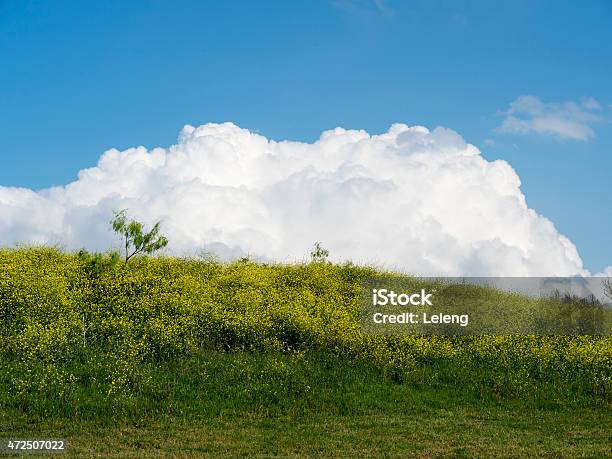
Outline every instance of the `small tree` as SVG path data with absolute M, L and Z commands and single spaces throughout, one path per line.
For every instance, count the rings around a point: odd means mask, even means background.
M 325 263 L 329 255 L 329 251 L 324 248 L 320 242 L 315 242 L 314 246 L 310 253 L 312 262 L 319 263 Z
M 609 298 L 612 299 L 612 279 L 609 278 L 603 281 L 604 294 Z
M 145 232 L 143 224 L 135 220 L 128 220 L 127 210 L 114 211 L 114 217 L 111 221 L 112 229 L 124 238 L 125 258 L 126 265 L 131 258 L 141 253 L 151 254 L 167 246 L 168 240 L 165 236 L 159 235 L 160 227 L 160 222 L 157 222 L 150 231 Z

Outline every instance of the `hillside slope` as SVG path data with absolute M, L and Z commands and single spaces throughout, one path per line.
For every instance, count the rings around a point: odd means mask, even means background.
M 425 454 L 438 444 L 443 454 L 503 451 L 523 431 L 523 444 L 513 443 L 519 456 L 535 448 L 543 454 L 554 452 L 565 456 L 582 451 L 597 456 L 609 447 L 610 403 L 612 399 L 612 337 L 603 336 L 371 336 L 362 334 L 359 321 L 361 280 L 365 277 L 393 276 L 370 268 L 319 263 L 296 265 L 264 265 L 244 261 L 226 265 L 210 260 L 143 258 L 125 265 L 109 256 L 78 255 L 47 248 L 0 250 L 0 429 L 23 437 L 48 433 L 71 435 L 82 454 L 111 454 L 90 435 L 94 431 L 125 452 L 139 448 L 130 441 L 110 441 L 123 428 L 157 454 L 182 454 L 180 446 L 167 439 L 173 450 L 154 444 L 155 432 L 170 430 L 189 444 L 193 454 L 306 454 L 334 456 L 333 443 L 353 453 Z M 285 444 L 241 443 L 241 433 L 259 435 L 287 435 Z M 501 301 L 533 301 L 498 292 Z M 224 441 L 218 428 L 233 419 Z M 311 445 L 317 431 L 321 436 L 321 452 Z M 208 448 L 197 440 L 200 435 L 213 436 Z M 360 436 L 367 431 L 374 437 L 369 443 Z M 199 434 L 182 434 L 178 426 Z M 419 440 L 400 427 L 411 428 Z

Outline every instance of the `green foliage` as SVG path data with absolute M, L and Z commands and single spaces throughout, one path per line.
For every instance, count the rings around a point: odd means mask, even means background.
M 322 263 L 326 262 L 329 255 L 329 251 L 322 246 L 321 242 L 315 242 L 314 246 L 310 253 L 311 258 L 312 262 L 317 263 Z
M 119 253 L 113 251 L 105 254 L 101 253 L 91 253 L 84 249 L 82 249 L 77 253 L 77 257 L 82 266 L 82 268 L 87 277 L 92 278 L 98 278 L 105 271 L 111 269 L 119 262 L 120 258 Z
M 365 277 L 391 276 L 366 267 L 313 263 L 298 265 L 262 265 L 254 262 L 223 264 L 213 259 L 183 259 L 164 257 L 140 257 L 127 264 L 118 262 L 118 254 L 69 254 L 46 248 L 0 250 L 0 378 L 5 396 L 0 403 L 40 413 L 68 406 L 82 406 L 91 397 L 104 397 L 105 403 L 128 406 L 136 396 L 164 400 L 172 396 L 157 388 L 157 369 L 174 362 L 196 358 L 205 349 L 266 355 L 285 355 L 292 359 L 325 355 L 332 360 L 340 358 L 376 372 L 389 382 L 420 387 L 447 387 L 482 398 L 530 400 L 534 403 L 606 404 L 612 399 L 612 337 L 606 336 L 374 336 L 362 334 L 360 323 L 361 280 Z M 280 381 L 301 395 L 311 385 L 284 363 L 270 370 L 271 380 Z M 253 375 L 259 407 L 275 395 L 259 386 L 269 383 Z M 507 294 L 493 291 L 501 303 Z
M 141 253 L 147 254 L 151 254 L 167 246 L 168 240 L 165 236 L 159 235 L 160 227 L 160 222 L 157 222 L 149 232 L 145 231 L 142 223 L 135 220 L 129 220 L 127 214 L 127 210 L 122 210 L 114 213 L 114 217 L 111 221 L 112 229 L 122 237 L 124 241 L 125 259 L 125 264 L 133 257 Z

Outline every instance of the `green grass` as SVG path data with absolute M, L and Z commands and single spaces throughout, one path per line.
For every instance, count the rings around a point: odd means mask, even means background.
M 165 419 L 144 425 L 99 426 L 92 423 L 68 424 L 50 423 L 27 430 L 19 429 L 20 436 L 69 438 L 69 457 L 233 457 L 246 456 L 273 457 L 411 457 L 606 457 L 610 456 L 610 434 L 603 423 L 610 420 L 589 411 L 534 412 L 520 413 L 499 407 L 452 406 L 445 409 L 416 410 L 407 406 L 404 414 L 356 415 L 333 416 L 317 414 L 307 417 L 288 417 L 258 418 L 239 416 L 192 421 Z
M 45 400 L 51 412 L 39 408 L 32 412 L 15 407 L 4 410 L 0 416 L 0 429 L 3 437 L 29 438 L 60 437 L 70 440 L 69 455 L 113 457 L 163 456 L 180 457 L 207 456 L 211 457 L 248 455 L 293 457 L 302 456 L 335 457 L 379 455 L 385 457 L 489 456 L 604 457 L 610 454 L 612 414 L 609 407 L 597 399 L 559 400 L 552 397 L 526 399 L 501 396 L 493 387 L 486 393 L 455 384 L 452 378 L 432 384 L 398 381 L 396 376 L 373 366 L 345 358 L 324 354 L 229 352 L 207 350 L 188 358 L 140 369 L 142 381 L 128 396 L 118 397 L 95 391 L 93 384 L 83 384 L 71 406 L 55 412 L 52 397 Z M 11 406 L 10 394 L 2 392 L 2 401 Z

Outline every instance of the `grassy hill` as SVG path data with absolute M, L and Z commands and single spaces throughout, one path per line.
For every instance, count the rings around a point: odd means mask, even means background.
M 48 248 L 0 250 L 0 430 L 3 437 L 68 437 L 74 455 L 164 455 L 171 456 L 259 454 L 263 455 L 364 456 L 512 455 L 599 456 L 609 454 L 612 392 L 612 337 L 604 336 L 373 336 L 360 333 L 360 283 L 364 277 L 393 276 L 370 268 L 319 263 L 296 265 L 265 265 L 244 261 L 231 264 L 172 258 L 141 258 L 124 265 L 108 255 L 72 254 Z M 502 301 L 534 301 L 490 290 Z

